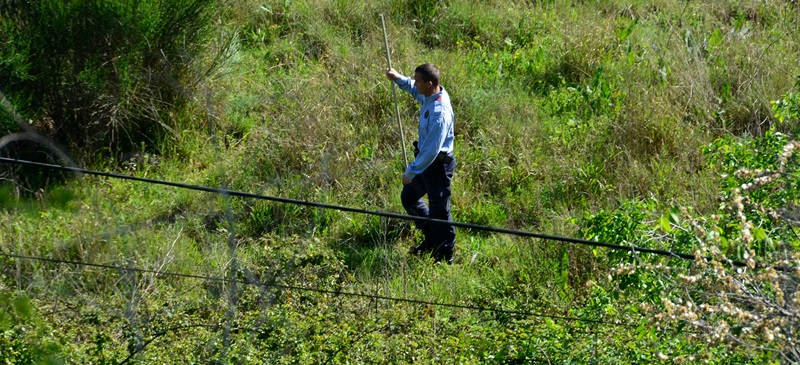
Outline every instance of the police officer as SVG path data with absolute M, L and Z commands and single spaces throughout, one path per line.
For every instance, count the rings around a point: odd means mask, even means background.
M 386 76 L 397 84 L 399 88 L 411 94 L 421 105 L 419 115 L 418 141 L 414 143 L 415 151 L 415 159 L 406 169 L 402 177 L 403 187 L 401 198 L 402 203 L 409 215 L 452 221 L 450 209 L 451 183 L 456 165 L 454 154 L 454 117 L 449 95 L 440 84 L 440 71 L 435 65 L 425 63 L 417 67 L 412 78 L 404 76 L 392 69 L 386 70 Z M 424 233 L 424 240 L 418 245 L 411 248 L 411 254 L 430 253 L 436 261 L 452 263 L 456 232 L 454 226 L 443 223 L 431 223 L 420 220 L 415 222 L 415 226 Z M 429 207 L 420 198 L 428 194 Z

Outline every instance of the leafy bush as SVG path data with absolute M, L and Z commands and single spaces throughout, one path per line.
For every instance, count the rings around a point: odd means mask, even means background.
M 190 74 L 193 59 L 203 48 L 203 42 L 214 6 L 214 0 L 155 1 L 116 0 L 112 1 L 78 0 L 48 0 L 36 2 L 12 1 L 12 5 L 0 6 L 0 42 L 4 45 L 0 51 L 0 85 L 23 116 L 35 120 L 34 125 L 60 142 L 90 152 L 102 147 L 125 151 L 146 142 L 151 142 L 176 125 L 168 113 L 189 99 L 190 88 L 199 76 Z M 7 131 L 10 124 L 7 115 L 1 125 Z
M 800 92 L 800 76 L 797 77 L 796 86 L 797 90 L 794 92 L 788 92 L 783 99 L 777 100 L 772 102 L 772 108 L 774 113 L 774 117 L 777 118 L 780 123 L 786 123 L 795 128 L 800 127 Z
M 622 244 L 634 236 L 645 245 L 692 253 L 698 258 L 691 262 L 672 262 L 649 256 L 610 257 L 614 267 L 611 285 L 634 296 L 642 309 L 649 312 L 659 328 L 682 328 L 685 324 L 695 329 L 689 336 L 700 339 L 713 347 L 719 345 L 750 352 L 755 358 L 778 359 L 790 362 L 800 361 L 798 330 L 792 323 L 800 311 L 800 294 L 795 290 L 800 282 L 798 267 L 800 240 L 795 227 L 800 224 L 800 159 L 796 156 L 800 143 L 773 129 L 760 138 L 746 141 L 730 137 L 719 139 L 706 149 L 710 166 L 723 175 L 721 212 L 705 216 L 697 216 L 687 207 L 677 207 L 659 219 L 654 215 L 655 206 L 625 206 L 613 215 L 602 212 L 584 220 L 586 237 L 614 240 Z M 709 354 L 705 350 L 690 358 L 683 354 L 674 356 L 676 360 L 693 360 Z M 796 107 L 788 98 L 777 104 L 789 111 Z M 664 358 L 672 357 L 671 351 L 665 351 Z
M 60 350 L 58 345 L 49 339 L 44 325 L 37 316 L 29 298 L 12 296 L 4 293 L 0 295 L 0 350 L 0 361 L 7 364 L 60 364 L 64 362 L 57 357 Z

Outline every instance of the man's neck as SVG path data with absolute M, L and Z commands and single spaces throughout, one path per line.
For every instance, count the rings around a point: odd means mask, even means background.
M 438 93 L 441 92 L 441 87 L 442 86 L 438 85 L 428 94 L 425 94 L 426 97 L 429 97 Z

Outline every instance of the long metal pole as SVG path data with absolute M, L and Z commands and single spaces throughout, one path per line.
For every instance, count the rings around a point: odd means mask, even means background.
M 397 101 L 396 86 L 394 82 L 392 82 L 392 89 L 396 113 L 396 115 L 400 133 L 402 149 L 405 165 L 408 166 L 408 163 L 406 149 L 403 130 L 400 114 L 398 102 Z M 386 56 L 389 68 L 391 69 L 392 67 L 390 56 L 389 46 L 384 17 L 384 15 L 380 14 L 383 29 L 386 51 Z

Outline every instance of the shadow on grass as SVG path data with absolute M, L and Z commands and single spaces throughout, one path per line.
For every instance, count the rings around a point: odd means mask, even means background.
M 353 222 L 352 227 L 339 236 L 339 248 L 344 254 L 344 262 L 349 269 L 354 272 L 360 272 L 372 276 L 383 274 L 386 269 L 397 265 L 398 260 L 401 260 L 401 256 L 395 247 L 397 242 L 409 237 L 413 237 L 413 232 L 408 222 L 381 217 L 367 217 L 362 221 Z

